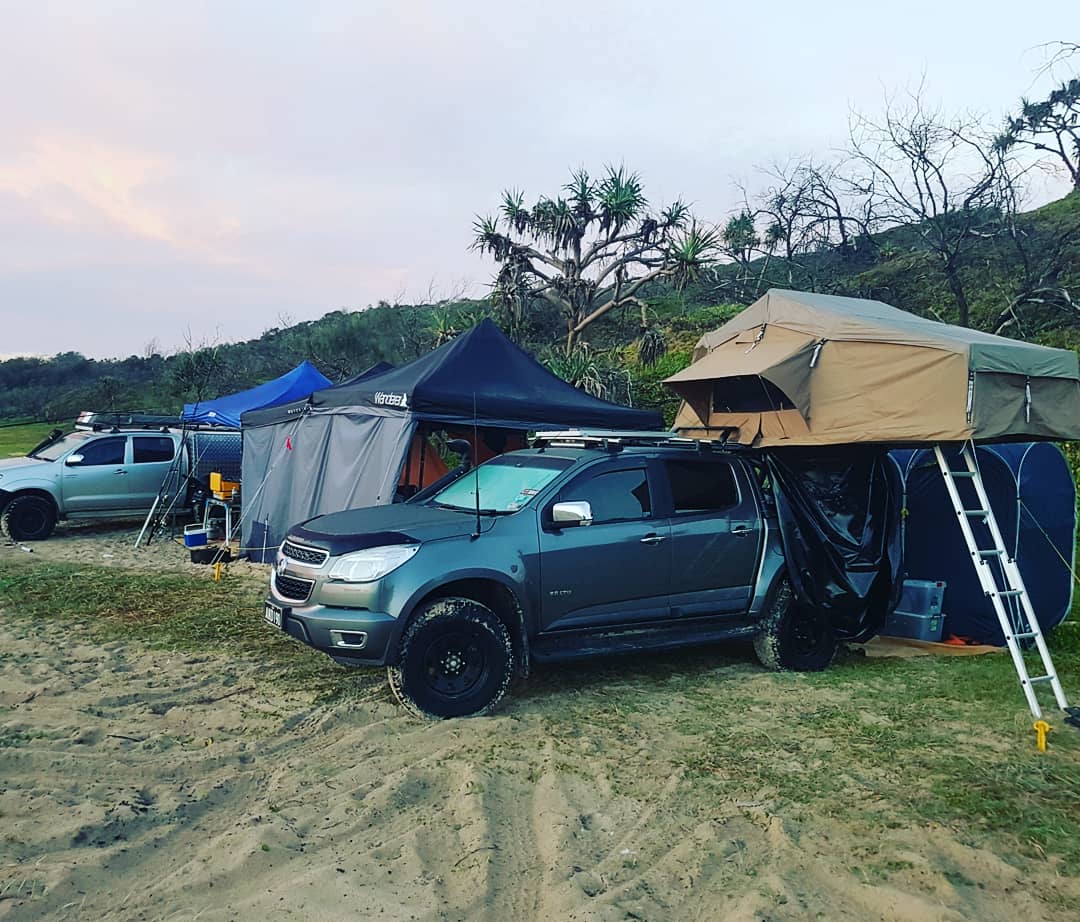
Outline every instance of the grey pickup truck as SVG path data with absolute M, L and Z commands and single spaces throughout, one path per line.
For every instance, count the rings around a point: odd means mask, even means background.
M 794 602 L 764 474 L 749 454 L 710 448 L 709 444 L 659 440 L 654 444 L 550 438 L 541 447 L 504 454 L 406 503 L 326 514 L 291 528 L 277 555 L 263 616 L 270 624 L 346 665 L 386 666 L 390 685 L 404 706 L 418 715 L 441 718 L 486 713 L 502 699 L 514 675 L 528 675 L 530 663 L 677 647 L 750 637 L 763 664 L 774 669 L 821 670 L 831 662 L 838 644 L 826 615 Z
M 170 490 L 182 489 L 181 508 L 191 503 L 201 473 L 206 478 L 210 468 L 239 473 L 240 435 L 234 432 L 188 433 L 186 439 L 179 429 L 152 427 L 87 426 L 65 434 L 58 430 L 26 456 L 0 460 L 0 529 L 11 540 L 28 541 L 49 538 L 59 518 L 74 520 L 146 516 L 167 477 L 173 481 Z

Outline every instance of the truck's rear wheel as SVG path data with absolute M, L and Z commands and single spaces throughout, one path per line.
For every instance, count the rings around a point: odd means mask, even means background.
M 403 706 L 418 716 L 440 718 L 481 715 L 493 709 L 508 691 L 513 671 L 513 652 L 510 634 L 500 619 L 487 607 L 470 599 L 453 597 L 437 600 L 426 606 L 407 627 L 401 642 L 398 664 L 387 668 L 389 684 Z
M 6 537 L 14 541 L 41 540 L 48 538 L 54 530 L 57 518 L 55 507 L 51 501 L 40 496 L 30 495 L 18 495 L 11 499 L 0 514 L 0 528 Z
M 794 597 L 790 582 L 785 577 L 779 585 L 761 625 L 761 632 L 754 638 L 754 649 L 761 663 L 767 668 L 778 671 L 821 671 L 827 668 L 834 658 L 838 646 L 831 622 L 826 613 L 801 604 Z

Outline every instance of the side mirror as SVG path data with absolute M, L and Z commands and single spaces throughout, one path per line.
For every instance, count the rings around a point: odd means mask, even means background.
M 559 527 L 578 526 L 584 526 L 591 525 L 593 520 L 592 512 L 590 503 L 586 501 L 557 502 L 552 508 L 552 518 L 555 525 Z
M 83 463 L 84 458 L 83 454 L 75 453 L 68 456 L 64 462 L 66 466 L 77 466 Z
M 465 439 L 452 439 L 445 444 L 448 449 L 461 457 L 466 465 L 471 465 L 472 459 L 472 445 Z

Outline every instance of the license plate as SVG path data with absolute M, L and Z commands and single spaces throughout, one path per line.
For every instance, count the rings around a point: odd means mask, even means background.
M 283 627 L 283 608 L 267 601 L 264 607 L 264 617 L 265 621 L 279 629 Z

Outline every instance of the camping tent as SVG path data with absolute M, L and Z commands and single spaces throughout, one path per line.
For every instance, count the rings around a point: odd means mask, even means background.
M 845 444 L 865 442 L 900 444 L 967 440 L 1080 439 L 1080 363 L 1075 352 L 1026 343 L 921 318 L 881 302 L 773 289 L 716 331 L 701 337 L 691 366 L 665 380 L 684 400 L 675 427 L 691 433 L 736 429 L 739 442 L 764 446 Z
M 467 332 L 411 363 L 313 394 L 308 403 L 243 414 L 244 545 L 254 560 L 268 557 L 291 525 L 321 513 L 393 502 L 415 436 L 439 429 L 469 433 L 474 427 L 488 437 L 475 453 L 478 459 L 520 443 L 524 431 L 575 426 L 658 431 L 664 425 L 659 414 L 614 404 L 592 397 L 552 374 L 507 338 L 491 320 L 485 320 Z
M 304 360 L 300 365 L 280 377 L 249 389 L 212 400 L 184 405 L 181 419 L 187 424 L 213 424 L 236 429 L 240 428 L 240 418 L 242 413 L 249 410 L 276 406 L 306 397 L 316 390 L 328 387 L 332 383 L 310 363 Z
M 985 487 L 1008 550 L 1018 564 L 1041 628 L 1048 630 L 1066 619 L 1071 606 L 1073 558 L 1077 518 L 1072 474 L 1060 450 L 1049 442 L 980 445 L 975 452 Z M 922 449 L 891 452 L 904 482 L 903 557 L 906 578 L 946 581 L 944 601 L 945 632 L 999 645 L 1005 641 L 991 603 L 982 590 L 932 451 Z

